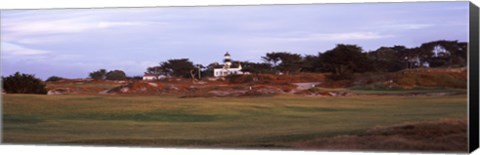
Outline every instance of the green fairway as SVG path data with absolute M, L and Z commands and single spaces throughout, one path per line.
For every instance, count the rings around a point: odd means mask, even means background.
M 259 97 L 193 98 L 183 98 L 160 96 L 80 96 L 72 95 L 58 96 L 36 95 L 16 95 L 8 94 L 3 96 L 3 143 L 76 144 L 140 145 L 145 146 L 197 146 L 220 147 L 291 147 L 290 143 L 322 137 L 359 133 L 376 126 L 382 126 L 414 121 L 435 120 L 446 118 L 467 118 L 467 95 L 441 96 L 375 96 L 371 95 L 340 97 L 314 97 L 292 96 Z

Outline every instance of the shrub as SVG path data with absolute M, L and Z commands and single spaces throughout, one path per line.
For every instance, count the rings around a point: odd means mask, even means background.
M 390 85 L 386 84 L 383 82 L 377 82 L 373 83 L 365 85 L 354 86 L 349 89 L 358 90 L 405 90 L 401 87 L 396 85 Z
M 11 75 L 7 77 L 2 77 L 2 81 L 3 89 L 8 93 L 21 93 L 40 94 L 46 94 L 45 84 L 43 81 L 39 79 L 34 77 L 34 75 L 26 74 L 22 74 L 18 72 L 17 72 L 13 75 Z
M 107 71 L 104 69 L 100 69 L 100 70 L 92 72 L 89 74 L 89 77 L 95 80 L 104 80 L 106 77 Z
M 226 76 L 226 80 L 227 80 L 231 83 L 260 83 L 267 84 L 274 83 L 278 83 L 279 81 L 277 78 L 277 76 L 268 74 L 260 74 L 256 75 L 230 75 Z
M 50 77 L 45 81 L 49 82 L 53 82 L 63 80 L 64 78 L 56 76 L 52 76 Z
M 143 80 L 143 76 L 127 76 L 126 79 L 131 80 Z
M 279 82 L 278 76 L 270 74 L 261 74 L 257 76 L 256 79 L 259 82 L 257 83 L 269 84 Z
M 226 79 L 231 83 L 245 83 L 254 82 L 254 80 L 253 76 L 247 75 L 236 75 L 233 74 L 226 76 Z
M 343 73 L 341 74 L 333 74 L 327 75 L 327 78 L 331 80 L 337 81 L 344 80 L 351 80 L 355 79 L 354 74 L 350 73 Z
M 111 71 L 106 74 L 106 79 L 109 80 L 123 80 L 127 79 L 126 75 L 123 71 L 119 70 L 113 70 L 115 71 Z

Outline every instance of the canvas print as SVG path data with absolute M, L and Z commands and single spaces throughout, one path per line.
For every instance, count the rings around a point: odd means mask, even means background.
M 130 8 L 1 10 L 1 16 L 2 143 L 15 144 L 80 145 L 152 147 L 269 149 L 306 150 L 399 151 L 430 152 L 467 152 L 467 93 L 468 2 L 423 2 L 419 3 L 384 3 L 224 6 Z

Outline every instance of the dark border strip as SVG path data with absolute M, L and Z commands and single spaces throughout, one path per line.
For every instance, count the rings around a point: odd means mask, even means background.
M 474 4 L 470 1 L 469 14 L 470 12 L 469 21 L 469 55 L 468 59 L 469 65 L 469 123 L 469 152 L 473 152 L 475 150 L 479 147 L 479 8 Z

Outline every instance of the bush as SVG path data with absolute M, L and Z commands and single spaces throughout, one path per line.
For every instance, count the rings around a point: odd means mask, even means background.
M 126 75 L 123 71 L 119 70 L 113 70 L 115 71 L 111 71 L 106 74 L 106 79 L 109 80 L 123 80 L 127 79 Z
M 267 74 L 258 74 L 260 75 L 256 76 L 256 81 L 258 81 L 258 83 L 268 84 L 277 83 L 282 83 L 285 81 L 279 81 L 279 77 L 277 75 Z
M 351 87 L 350 89 L 357 90 L 405 90 L 405 89 L 399 86 L 395 85 L 389 85 L 382 82 L 376 82 L 374 83 L 373 83 L 365 85 L 360 85 Z
M 126 79 L 131 80 L 143 80 L 143 76 L 127 76 Z
M 52 76 L 50 77 L 45 81 L 49 82 L 53 82 L 63 80 L 64 78 L 56 76 Z
M 340 74 L 333 74 L 327 75 L 327 78 L 334 81 L 347 80 L 353 80 L 355 79 L 354 74 L 350 73 L 344 73 Z
M 48 92 L 45 88 L 45 83 L 41 80 L 37 78 L 34 77 L 34 75 L 26 74 L 21 74 L 17 72 L 13 75 L 11 75 L 7 77 L 2 77 L 2 81 L 3 89 L 8 93 L 20 93 L 41 94 L 45 94 Z
M 104 69 L 100 69 L 100 70 L 92 72 L 89 74 L 89 77 L 95 80 L 104 80 L 106 77 L 107 71 Z
M 236 75 L 233 74 L 226 76 L 226 79 L 231 83 L 247 83 L 254 82 L 254 80 L 253 76 L 247 75 Z
M 276 75 L 264 74 L 259 74 L 257 75 L 229 75 L 225 77 L 230 83 L 234 83 L 238 84 L 245 83 L 260 83 L 267 84 L 276 83 L 280 80 L 277 80 L 277 76 Z

